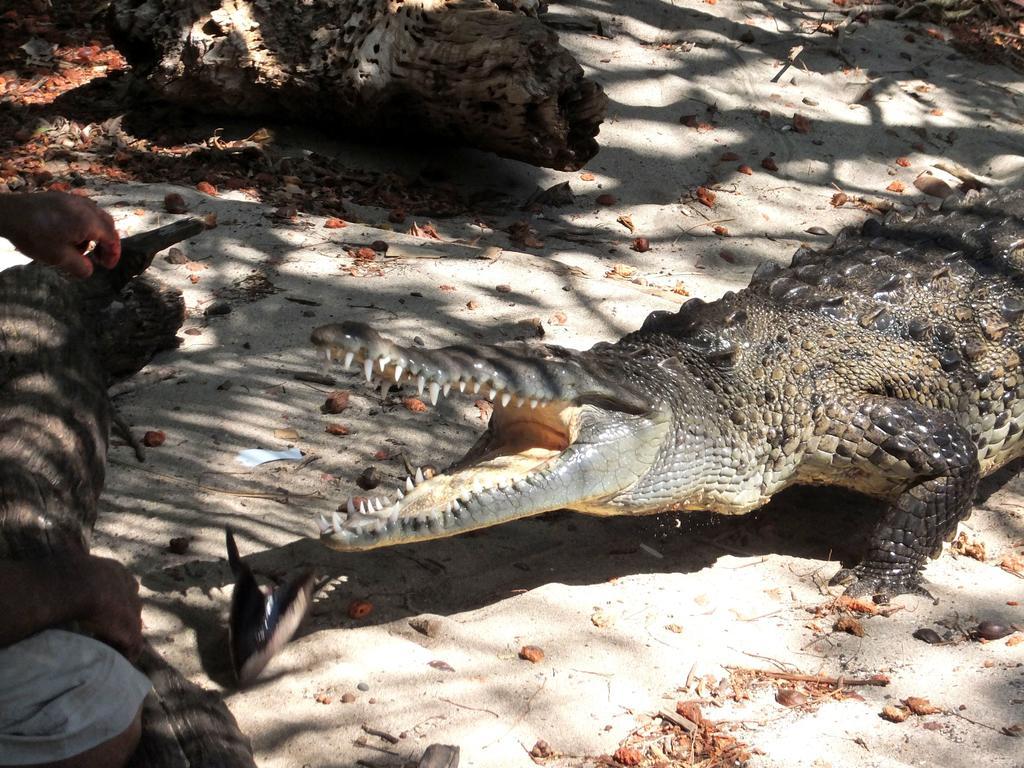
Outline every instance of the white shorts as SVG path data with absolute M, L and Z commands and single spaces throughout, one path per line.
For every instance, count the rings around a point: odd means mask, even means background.
M 129 728 L 151 686 L 150 681 L 115 650 L 94 639 L 62 630 L 46 630 L 0 650 L 0 765 L 22 765 L 56 761 L 80 754 L 109 740 Z

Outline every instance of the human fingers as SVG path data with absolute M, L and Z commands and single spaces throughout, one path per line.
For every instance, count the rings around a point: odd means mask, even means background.
M 102 266 L 108 269 L 113 268 L 118 263 L 121 253 L 121 247 L 120 238 L 113 219 L 107 212 L 99 208 L 93 208 L 93 223 L 91 239 L 97 243 L 96 247 L 92 253 L 92 257 Z
M 92 262 L 80 247 L 68 244 L 54 245 L 55 257 L 51 263 L 67 272 L 74 277 L 82 279 L 87 278 L 93 273 L 94 269 Z

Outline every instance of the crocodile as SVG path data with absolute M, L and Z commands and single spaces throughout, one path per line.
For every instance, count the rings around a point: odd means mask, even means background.
M 433 402 L 453 390 L 486 394 L 495 404 L 486 431 L 462 460 L 427 478 L 418 469 L 393 496 L 349 501 L 329 520 L 319 517 L 320 539 L 335 550 L 359 550 L 447 536 L 563 508 L 593 515 L 629 515 L 699 510 L 731 515 L 747 513 L 792 484 L 838 486 L 860 492 L 879 514 L 860 563 L 841 569 L 832 580 L 849 594 L 885 600 L 904 593 L 926 594 L 921 572 L 970 513 L 978 480 L 1024 454 L 1024 372 L 1021 367 L 1024 302 L 1024 191 L 1003 191 L 947 198 L 939 210 L 870 220 L 842 231 L 827 248 L 800 247 L 787 268 L 769 260 L 757 267 L 747 288 L 710 302 L 690 298 L 677 312 L 653 312 L 636 332 L 581 352 L 550 345 L 519 347 L 459 345 L 430 349 L 399 345 L 362 323 L 344 322 L 317 327 L 310 340 L 326 359 L 360 365 L 368 381 L 415 386 Z

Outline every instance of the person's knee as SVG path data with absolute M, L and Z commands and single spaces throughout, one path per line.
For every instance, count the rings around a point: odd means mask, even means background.
M 140 742 L 142 704 L 151 686 L 149 680 L 113 649 L 93 639 L 60 630 L 47 630 L 0 651 L 0 715 L 0 766 L 55 766 L 59 768 L 120 768 L 128 763 Z
M 137 748 L 141 738 L 142 724 L 142 706 L 127 729 L 106 741 L 79 754 L 54 762 L 38 764 L 27 768 L 125 768 Z

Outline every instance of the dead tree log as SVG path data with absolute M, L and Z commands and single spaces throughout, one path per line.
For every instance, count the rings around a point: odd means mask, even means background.
M 122 240 L 122 258 L 115 270 L 98 269 L 90 281 L 73 282 L 50 268 L 32 264 L 0 272 L 0 559 L 37 559 L 78 549 L 86 552 L 104 482 L 111 410 L 106 391 L 111 378 L 137 371 L 157 352 L 175 344 L 175 335 L 185 316 L 181 294 L 139 277 L 158 251 L 204 229 L 198 220 L 187 220 Z M 248 743 L 220 698 L 193 685 L 168 666 L 148 644 L 139 666 L 154 681 L 155 692 L 146 705 L 141 753 L 147 767 L 164 768 L 209 765 L 224 768 L 255 768 Z
M 559 44 L 556 34 L 530 15 L 499 10 L 490 0 L 318 0 L 309 4 L 287 0 L 113 0 L 110 13 L 111 34 L 131 64 L 162 97 L 195 109 L 235 114 L 287 116 L 308 123 L 312 116 L 320 126 L 379 135 L 383 132 L 438 136 L 540 166 L 573 171 L 597 152 L 596 136 L 608 101 L 600 86 L 587 78 L 571 54 Z

